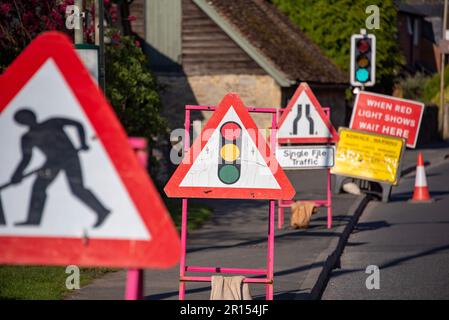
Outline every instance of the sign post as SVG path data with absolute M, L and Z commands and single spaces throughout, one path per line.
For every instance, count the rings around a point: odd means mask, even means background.
M 144 284 L 144 274 L 143 269 L 136 269 L 128 269 L 127 274 L 126 286 L 125 293 L 125 300 L 143 300 Z M 129 140 L 130 145 L 134 151 L 142 167 L 147 171 L 148 160 L 148 156 L 147 141 L 145 138 L 135 137 L 131 137 L 127 140 Z

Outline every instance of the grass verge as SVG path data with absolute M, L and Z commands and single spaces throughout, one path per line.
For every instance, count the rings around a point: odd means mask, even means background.
M 66 280 L 69 275 L 65 273 L 66 267 L 48 266 L 0 266 L 0 300 L 33 300 L 59 300 L 71 293 L 66 287 Z M 188 226 L 189 231 L 199 228 L 212 214 L 212 210 L 202 205 L 189 203 Z M 103 268 L 80 268 L 80 286 L 83 287 L 95 279 L 111 271 L 117 271 L 117 269 Z M 176 226 L 180 229 L 182 214 L 180 199 L 166 199 L 166 205 L 171 214 Z
M 66 279 L 70 274 L 65 273 L 66 268 L 59 266 L 0 266 L 0 300 L 56 300 L 64 298 L 70 291 L 66 287 Z M 85 285 L 97 277 L 114 270 L 106 268 L 80 268 L 80 286 Z
M 189 202 L 188 207 L 188 220 L 187 218 L 188 231 L 192 231 L 199 228 L 211 217 L 213 210 L 201 204 Z M 182 213 L 182 199 L 166 199 L 165 203 L 167 207 L 171 214 L 173 220 L 179 231 L 181 227 Z

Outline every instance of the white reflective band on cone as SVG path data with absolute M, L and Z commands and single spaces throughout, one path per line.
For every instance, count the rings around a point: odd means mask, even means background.
M 427 182 L 426 178 L 425 169 L 423 166 L 418 166 L 417 169 L 416 173 L 415 186 L 420 187 L 422 187 L 427 186 Z

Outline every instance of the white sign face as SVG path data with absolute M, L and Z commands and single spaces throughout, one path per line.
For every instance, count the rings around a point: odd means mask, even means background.
M 280 165 L 284 169 L 319 169 L 333 167 L 334 165 L 334 158 L 335 154 L 333 146 L 294 146 L 290 147 L 279 147 L 276 151 L 276 157 Z
M 55 62 L 50 57 L 17 94 L 0 114 L 0 143 L 2 150 L 0 172 L 0 183 L 3 187 L 0 192 L 4 223 L 0 223 L 0 236 L 52 237 L 118 239 L 150 240 L 151 236 L 108 155 L 94 128 Z M 26 175 L 36 170 L 32 175 Z
M 78 48 L 76 50 L 79 56 L 83 62 L 85 66 L 89 71 L 90 74 L 98 85 L 99 79 L 99 68 L 98 53 L 97 49 L 84 49 Z
M 254 188 L 277 189 L 281 188 L 277 181 L 244 125 L 232 106 L 231 106 L 215 130 L 180 184 L 181 187 L 210 187 L 233 188 Z M 239 150 L 239 161 L 241 168 L 241 175 L 236 182 L 227 181 L 226 179 L 232 179 L 232 175 L 224 175 L 220 179 L 219 169 L 220 161 L 222 157 L 220 153 L 221 148 L 220 139 L 221 141 L 220 128 L 226 123 L 235 123 L 239 125 L 241 129 L 241 144 Z
M 331 138 L 332 134 L 324 120 L 317 110 L 317 108 L 311 100 L 306 92 L 307 91 L 302 91 L 298 98 L 294 102 L 293 106 L 278 130 L 278 139 L 293 138 L 307 138 L 311 139 L 324 138 Z

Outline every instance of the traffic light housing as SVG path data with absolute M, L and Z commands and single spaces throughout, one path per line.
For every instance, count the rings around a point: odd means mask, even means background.
M 220 126 L 220 137 L 219 156 L 220 158 L 218 162 L 218 177 L 222 183 L 229 185 L 235 183 L 240 179 L 241 160 L 241 151 L 242 129 L 240 125 L 233 121 L 229 121 Z
M 364 86 L 362 87 L 373 86 L 375 83 L 375 73 L 376 39 L 373 34 L 354 34 L 351 38 L 350 77 L 351 86 Z

